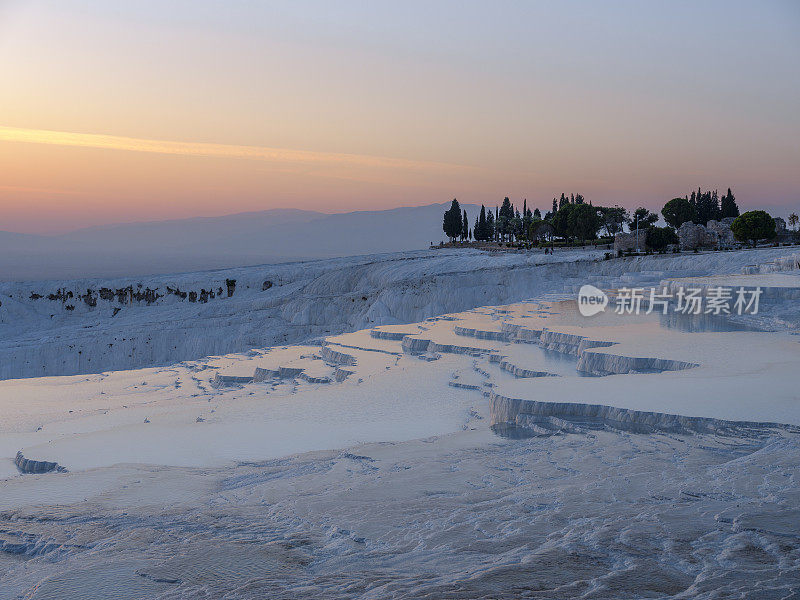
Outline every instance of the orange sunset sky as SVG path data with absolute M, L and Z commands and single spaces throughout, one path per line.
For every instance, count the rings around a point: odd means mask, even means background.
M 555 194 L 579 192 L 595 203 L 660 208 L 666 200 L 698 188 L 732 187 L 742 208 L 762 206 L 780 213 L 800 209 L 800 2 L 780 2 L 206 2 L 0 1 L 0 231 L 55 233 L 98 224 L 223 214 L 286 207 L 333 212 L 446 202 L 454 196 L 466 202 L 493 204 L 506 196 L 546 210 Z

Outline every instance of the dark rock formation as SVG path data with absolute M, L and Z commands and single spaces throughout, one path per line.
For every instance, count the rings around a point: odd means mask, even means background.
M 18 452 L 14 462 L 20 472 L 24 474 L 37 474 L 53 472 L 65 472 L 68 470 L 56 463 L 57 462 L 40 461 L 28 459 L 24 457 L 20 450 Z

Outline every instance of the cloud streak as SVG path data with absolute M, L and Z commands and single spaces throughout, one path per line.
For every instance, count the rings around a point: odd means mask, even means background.
M 420 161 L 355 154 L 319 152 L 244 145 L 235 145 L 199 142 L 189 142 L 136 138 L 110 135 L 21 128 L 0 126 L 0 141 L 87 148 L 186 156 L 246 159 L 297 167 L 323 168 L 338 167 L 361 169 L 418 172 L 428 173 L 477 170 L 476 167 L 437 162 Z

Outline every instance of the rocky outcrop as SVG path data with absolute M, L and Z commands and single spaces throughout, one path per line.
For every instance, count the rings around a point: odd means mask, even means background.
M 397 332 L 385 331 L 374 328 L 370 330 L 370 336 L 375 339 L 378 339 L 394 341 L 401 341 L 409 334 L 401 332 Z
M 515 342 L 538 343 L 542 333 L 542 330 L 531 329 L 520 325 L 504 322 L 501 326 L 501 331 L 508 333 Z
M 706 226 L 715 248 L 731 248 L 735 243 L 735 239 L 730 225 L 722 221 L 709 220 Z
M 494 351 L 483 348 L 479 348 L 454 344 L 441 344 L 431 341 L 427 350 L 430 352 L 437 353 L 460 354 L 465 354 L 471 356 L 478 356 L 492 352 Z
M 800 254 L 793 255 L 777 258 L 774 260 L 766 263 L 754 265 L 748 265 L 742 268 L 742 274 L 748 274 L 769 273 L 787 271 L 800 270 Z
M 335 350 L 330 345 L 324 345 L 321 349 L 320 355 L 324 361 L 337 365 L 346 365 L 355 366 L 357 363 L 355 356 Z
M 417 354 L 427 352 L 432 341 L 426 339 L 410 336 L 405 336 L 402 341 L 402 348 L 404 352 L 411 354 Z
M 512 334 L 506 331 L 481 330 L 473 328 L 468 328 L 459 326 L 455 326 L 454 331 L 457 335 L 479 339 L 501 341 L 510 341 Z
M 598 340 L 592 340 L 580 335 L 544 330 L 540 338 L 539 345 L 548 350 L 578 356 L 576 369 L 581 372 L 599 376 L 616 374 L 651 373 L 666 371 L 680 370 L 696 367 L 695 363 L 666 359 L 646 357 L 631 357 L 603 352 L 593 352 L 589 349 L 614 346 L 615 342 Z
M 500 369 L 510 373 L 519 378 L 526 378 L 547 377 L 558 376 L 552 373 L 527 369 L 514 364 L 506 360 L 500 360 L 499 365 Z
M 480 391 L 482 386 L 475 384 L 469 384 L 457 381 L 458 380 L 451 380 L 448 382 L 448 386 L 461 389 L 474 390 Z
M 715 249 L 720 249 L 729 248 L 734 245 L 735 241 L 730 225 L 723 221 L 709 220 L 706 226 L 689 222 L 683 223 L 677 232 L 679 240 L 679 245 L 681 250 L 692 250 L 704 248 Z
M 706 232 L 704 227 L 690 222 L 686 222 L 681 225 L 677 232 L 679 240 L 679 246 L 681 250 L 691 250 L 698 249 L 705 246 Z
M 54 462 L 33 460 L 25 458 L 21 451 L 18 451 L 16 456 L 14 462 L 20 472 L 24 474 L 39 474 L 53 472 L 65 472 L 68 470 Z
M 637 248 L 637 229 L 628 233 L 623 232 L 615 234 L 614 243 L 614 253 L 622 252 L 635 251 Z M 638 249 L 644 249 L 646 240 L 647 232 L 643 229 L 638 229 Z
M 439 353 L 456 354 L 464 354 L 472 356 L 479 356 L 492 353 L 495 351 L 485 348 L 474 347 L 457 344 L 443 344 L 430 340 L 413 336 L 407 336 L 403 339 L 402 348 L 405 353 L 417 355 L 427 353 L 435 354 Z
M 687 369 L 699 366 L 698 364 L 667 359 L 640 357 L 630 357 L 602 352 L 585 351 L 580 353 L 576 369 L 582 372 L 594 375 L 601 376 L 616 374 L 654 373 Z
M 590 340 L 583 336 L 552 331 L 544 329 L 539 337 L 539 345 L 544 349 L 567 354 L 578 356 L 586 349 L 596 347 L 605 347 L 613 345 L 614 342 L 595 340 Z
M 256 367 L 254 373 L 252 380 L 254 383 L 258 383 L 268 381 L 274 378 L 279 377 L 279 370 Z
M 530 431 L 530 435 L 551 435 L 555 433 L 593 429 L 612 429 L 638 433 L 666 432 L 675 434 L 692 433 L 708 433 L 723 434 L 748 428 L 777 428 L 787 430 L 792 428 L 784 424 L 731 421 L 702 417 L 683 416 L 656 412 L 640 411 L 616 407 L 581 403 L 551 402 L 510 398 L 493 392 L 489 394 L 491 425 L 501 430 L 508 427 Z
M 211 382 L 212 387 L 218 387 L 237 386 L 254 382 L 254 377 L 225 375 L 217 373 Z
M 282 366 L 275 369 L 267 369 L 256 366 L 251 382 L 256 383 L 266 382 L 275 379 L 300 379 L 312 383 L 329 383 L 332 379 L 327 376 L 314 376 L 306 373 L 304 369 L 299 367 L 294 367 Z
M 523 368 L 508 361 L 506 356 L 495 353 L 488 356 L 489 362 L 498 364 L 499 368 L 520 378 L 532 378 L 537 377 L 558 376 L 548 372 L 531 370 Z M 477 371 L 488 378 L 489 374 L 474 367 Z
M 350 376 L 354 374 L 354 371 L 349 370 L 340 368 L 337 368 L 334 373 L 334 378 L 336 382 L 342 382 Z
M 331 378 L 326 376 L 319 377 L 317 376 L 313 376 L 305 372 L 302 372 L 297 375 L 297 378 L 305 381 L 309 383 L 325 384 L 331 382 Z

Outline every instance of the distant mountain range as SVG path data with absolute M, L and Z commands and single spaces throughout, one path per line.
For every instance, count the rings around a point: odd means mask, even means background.
M 335 214 L 289 209 L 279 209 L 222 216 L 111 225 L 87 228 L 56 236 L 30 235 L 0 231 L 0 281 L 146 275 L 354 255 L 391 252 L 426 248 L 432 242 L 438 243 L 445 237 L 441 227 L 443 214 L 450 203 L 377 211 L 359 211 Z M 480 207 L 465 205 L 469 218 L 473 221 Z

